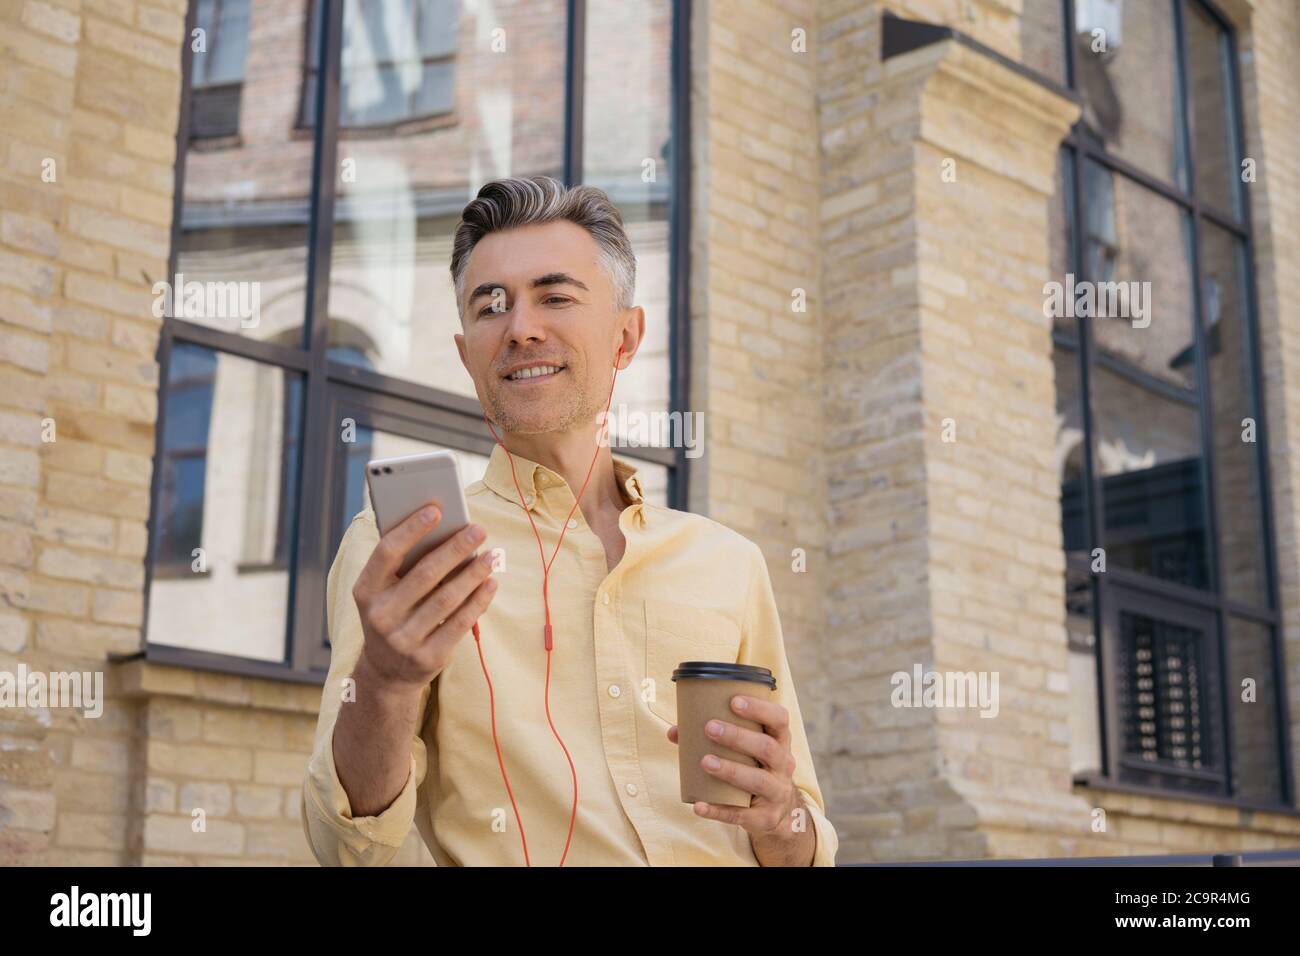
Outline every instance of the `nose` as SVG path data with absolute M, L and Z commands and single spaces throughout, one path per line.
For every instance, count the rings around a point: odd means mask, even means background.
M 529 302 L 518 299 L 513 304 L 506 333 L 510 343 L 516 345 L 527 341 L 534 342 L 545 342 L 546 332 L 542 310 L 535 307 Z

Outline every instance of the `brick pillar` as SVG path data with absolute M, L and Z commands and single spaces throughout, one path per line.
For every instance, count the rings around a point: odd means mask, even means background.
M 1042 312 L 1042 284 L 1049 278 L 1047 213 L 1060 142 L 1077 116 L 1077 107 L 990 57 L 948 40 L 861 70 L 851 53 L 859 41 L 850 33 L 826 54 L 836 70 L 826 111 L 827 184 L 822 206 L 826 315 L 827 446 L 830 504 L 828 599 L 834 740 L 844 742 L 831 760 L 832 786 L 845 859 L 956 858 L 990 855 L 1060 855 L 1089 833 L 1088 806 L 1070 793 L 1064 599 L 1051 330 Z M 892 674 L 928 670 L 998 674 L 998 715 L 982 719 L 978 709 L 894 707 Z
M 825 485 L 821 443 L 822 414 L 820 308 L 817 8 L 807 1 L 758 5 L 741 0 L 695 3 L 692 30 L 692 277 L 691 281 L 692 407 L 705 413 L 704 455 L 693 463 L 690 507 L 739 531 L 762 547 L 780 607 L 788 658 L 796 680 L 801 710 L 824 793 L 829 790 L 830 709 L 824 660 Z M 798 50 L 797 29 L 807 41 Z

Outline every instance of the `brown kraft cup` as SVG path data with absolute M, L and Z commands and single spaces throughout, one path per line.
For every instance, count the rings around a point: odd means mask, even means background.
M 730 702 L 737 694 L 768 700 L 777 683 L 768 668 L 733 663 L 690 661 L 680 663 L 673 673 L 676 697 L 681 800 L 686 803 L 701 801 L 728 806 L 749 807 L 753 795 L 710 773 L 700 765 L 707 753 L 748 766 L 759 766 L 756 759 L 727 747 L 707 735 L 704 728 L 709 720 L 716 719 L 761 733 L 764 727 L 758 722 L 742 717 L 732 709 Z

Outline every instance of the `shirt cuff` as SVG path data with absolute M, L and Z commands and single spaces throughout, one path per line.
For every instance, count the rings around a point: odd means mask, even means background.
M 838 837 L 830 821 L 806 792 L 800 789 L 800 794 L 809 819 L 809 823 L 814 829 L 816 839 L 814 856 L 810 866 L 817 867 L 834 867 L 836 854 L 838 847 Z
M 308 811 L 313 820 L 325 824 L 338 840 L 340 863 L 346 847 L 355 863 L 367 863 L 367 852 L 376 846 L 395 849 L 403 845 L 413 823 L 417 799 L 415 780 L 416 764 L 414 755 L 410 756 L 408 776 L 402 790 L 387 809 L 376 815 L 354 817 L 346 791 L 339 779 L 332 751 L 332 740 L 327 736 L 323 749 L 312 759 L 304 789 L 309 793 Z M 391 851 L 368 855 L 392 857 Z

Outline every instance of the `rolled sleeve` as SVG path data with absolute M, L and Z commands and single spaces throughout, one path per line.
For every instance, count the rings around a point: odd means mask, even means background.
M 345 681 L 351 677 L 364 642 L 359 613 L 351 590 L 379 536 L 364 511 L 351 522 L 329 572 L 327 588 L 327 615 L 331 646 L 331 661 L 323 692 L 312 754 L 302 788 L 302 821 L 305 835 L 316 859 L 325 866 L 379 866 L 391 861 L 408 836 L 417 811 L 418 791 L 427 770 L 427 750 L 418 732 L 411 739 L 410 768 L 405 785 L 391 804 L 379 814 L 354 818 L 346 791 L 339 778 L 333 752 L 333 733 L 344 698 Z M 424 688 L 419 712 L 424 715 L 431 696 L 431 687 Z
M 803 822 L 815 829 L 816 847 L 811 866 L 834 866 L 839 837 L 826 814 L 825 802 L 818 783 L 814 764 L 785 648 L 779 613 L 766 562 L 759 547 L 750 541 L 752 570 L 739 658 L 739 662 L 771 669 L 777 685 L 769 698 L 788 710 L 792 752 L 795 759 L 794 785 L 800 793 L 809 818 Z
M 312 757 L 304 787 L 303 820 L 309 841 L 322 865 L 355 866 L 382 865 L 390 861 L 407 837 L 414 817 L 417 799 L 417 760 L 411 756 L 409 775 L 403 789 L 390 806 L 378 815 L 353 817 L 346 792 L 338 778 L 331 747 L 326 747 L 323 755 Z

